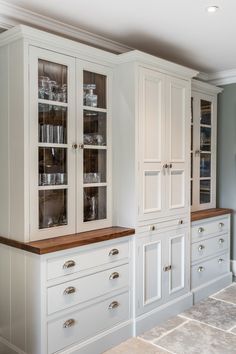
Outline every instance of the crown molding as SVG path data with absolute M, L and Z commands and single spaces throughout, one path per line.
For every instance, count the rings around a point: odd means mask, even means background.
M 10 4 L 5 1 L 0 0 L 0 27 L 5 29 L 9 29 L 16 25 L 23 24 L 33 27 L 51 32 L 51 33 L 60 35 L 65 37 L 71 39 L 90 45 L 97 48 L 104 49 L 110 51 L 114 53 L 123 53 L 134 49 L 120 43 L 92 33 L 75 26 L 69 25 L 49 17 L 38 14 L 15 5 Z
M 226 70 L 208 74 L 208 82 L 209 82 L 215 85 L 226 85 L 234 83 L 236 83 L 236 69 L 232 69 L 230 70 Z
M 192 89 L 195 91 L 205 93 L 206 91 L 210 94 L 218 94 L 223 91 L 223 89 L 214 85 L 204 81 L 204 82 L 199 80 L 199 75 L 197 79 L 192 79 Z

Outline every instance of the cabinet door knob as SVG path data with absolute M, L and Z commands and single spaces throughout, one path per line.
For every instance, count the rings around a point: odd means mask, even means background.
M 224 262 L 224 259 L 223 258 L 219 258 L 218 261 L 219 265 L 220 264 Z
M 110 250 L 109 255 L 110 256 L 118 255 L 119 254 L 119 250 L 114 248 L 115 249 Z
M 204 230 L 204 228 L 203 227 L 199 227 L 198 229 L 198 233 L 202 233 Z
M 224 225 L 224 223 L 222 222 L 221 223 L 220 221 L 219 226 L 221 229 Z
M 198 272 L 202 272 L 206 269 L 202 266 L 199 266 L 198 268 Z
M 163 267 L 163 271 L 166 272 L 171 270 L 172 268 L 172 266 L 170 265 Z
M 64 328 L 69 328 L 73 326 L 74 326 L 76 321 L 73 319 L 68 319 L 68 320 L 64 322 L 63 327 Z
M 109 310 L 114 309 L 118 307 L 119 307 L 120 304 L 116 301 L 113 301 L 109 306 L 108 308 Z
M 72 147 L 75 151 L 78 147 L 77 143 L 73 143 L 72 146 Z
M 198 251 L 202 251 L 205 247 L 204 245 L 199 245 L 198 250 Z
M 181 218 L 178 222 L 179 225 L 182 225 L 184 222 Z
M 220 243 L 218 244 L 222 244 L 226 241 L 222 238 L 220 238 L 218 242 Z
M 149 227 L 150 231 L 155 231 L 156 227 L 153 225 L 152 225 Z
M 73 260 L 69 260 L 65 262 L 63 266 L 63 269 L 67 269 L 75 266 L 76 264 L 77 263 Z
M 117 272 L 113 272 L 109 277 L 110 280 L 116 279 L 120 277 L 119 273 Z
M 63 295 L 68 295 L 72 294 L 76 292 L 76 288 L 74 287 L 68 287 L 64 290 Z
M 170 163 L 169 166 L 170 170 L 173 166 L 172 163 Z
M 195 152 L 195 156 L 199 156 L 202 151 L 200 150 L 196 150 Z
M 168 164 L 164 164 L 163 167 L 164 169 L 168 168 Z
M 79 144 L 79 149 L 84 149 L 84 144 L 80 143 L 82 144 Z

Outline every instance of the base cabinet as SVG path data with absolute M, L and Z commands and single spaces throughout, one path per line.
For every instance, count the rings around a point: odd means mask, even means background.
M 136 287 L 137 291 L 136 302 L 136 312 L 137 316 L 146 313 L 183 295 L 189 291 L 189 264 L 188 249 L 189 233 L 187 228 L 181 228 L 177 230 L 167 230 L 159 233 L 155 232 L 152 234 L 140 236 L 136 243 Z

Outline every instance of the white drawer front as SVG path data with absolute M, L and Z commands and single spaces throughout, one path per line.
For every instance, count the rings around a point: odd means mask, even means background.
M 92 299 L 107 293 L 111 291 L 117 290 L 121 288 L 129 286 L 129 264 L 127 264 L 87 276 L 68 282 L 55 286 L 47 288 L 48 306 L 48 313 L 49 315 L 56 312 L 70 307 Z
M 202 221 L 197 223 L 197 224 L 192 225 L 191 231 L 192 237 L 192 241 L 194 242 L 198 241 L 202 239 L 205 239 L 212 235 L 217 233 L 222 234 L 228 232 L 229 228 L 229 220 L 226 216 L 221 218 L 213 219 L 214 218 L 208 219 L 202 220 Z
M 76 253 L 48 260 L 47 269 L 47 278 L 48 280 L 64 276 L 88 269 L 97 267 L 98 266 L 111 263 L 115 261 L 121 260 L 129 257 L 129 241 L 119 242 L 108 245 L 94 249 L 79 251 Z
M 54 353 L 76 342 L 79 342 L 95 335 L 100 332 L 112 327 L 117 324 L 125 321 L 130 318 L 129 293 L 126 293 L 112 297 L 104 301 L 81 310 L 77 312 L 73 312 L 62 318 L 48 323 L 48 354 Z
M 200 260 L 205 257 L 212 256 L 216 253 L 223 252 L 228 249 L 229 245 L 229 235 L 220 235 L 209 239 L 203 240 L 199 242 L 194 243 L 191 245 L 192 251 L 192 262 L 194 262 Z
M 151 234 L 150 235 L 154 232 L 162 231 L 164 229 L 172 227 L 179 228 L 185 227 L 189 225 L 189 217 L 183 216 L 181 218 L 181 216 L 178 218 L 170 219 L 167 221 L 163 221 L 156 223 L 149 223 L 148 225 L 140 226 L 138 227 L 137 232 L 140 233 L 145 233 L 149 232 Z
M 209 281 L 225 273 L 229 270 L 229 256 L 226 252 L 226 254 L 221 255 L 207 261 L 199 263 L 198 264 L 191 267 L 191 287 L 192 289 L 196 288 Z

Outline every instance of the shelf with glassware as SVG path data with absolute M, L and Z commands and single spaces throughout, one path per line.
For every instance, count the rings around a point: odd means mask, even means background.
M 222 90 L 214 86 L 193 80 L 192 87 L 191 112 L 192 112 L 191 123 L 191 201 L 192 211 L 213 208 L 216 206 L 216 132 L 217 94 Z

